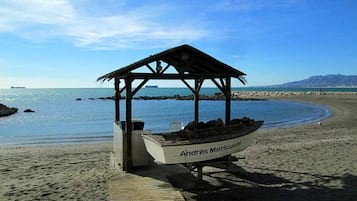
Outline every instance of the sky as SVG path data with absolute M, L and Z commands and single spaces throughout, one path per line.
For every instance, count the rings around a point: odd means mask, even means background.
M 71 88 L 94 87 L 113 87 L 113 82 L 96 82 L 97 77 L 146 57 L 183 44 L 188 44 L 247 74 L 247 86 L 262 86 L 278 84 L 305 79 L 311 76 L 333 74 L 357 75 L 357 0 L 198 0 L 194 1 L 174 0 L 46 0 L 0 0 L 0 88 L 8 88 L 12 86 L 25 86 L 29 88 Z M 161 87 L 184 86 L 181 82 L 149 81 L 153 84 L 157 84 Z M 232 81 L 233 87 L 241 87 L 240 81 Z

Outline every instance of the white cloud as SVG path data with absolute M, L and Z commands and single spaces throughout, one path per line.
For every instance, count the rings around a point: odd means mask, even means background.
M 32 40 L 44 40 L 52 38 L 60 38 L 71 41 L 77 46 L 90 48 L 111 49 L 126 47 L 137 47 L 143 44 L 150 45 L 160 44 L 164 46 L 177 43 L 198 40 L 209 33 L 205 30 L 198 27 L 188 25 L 180 27 L 175 26 L 175 24 L 164 24 L 165 20 L 159 20 L 158 13 L 162 13 L 164 9 L 159 6 L 157 11 L 154 6 L 149 9 L 143 7 L 139 10 L 108 16 L 91 16 L 79 11 L 69 1 L 63 0 L 50 1 L 46 0 L 35 0 L 15 1 L 0 1 L 0 32 L 9 33 Z M 169 15 L 165 12 L 164 15 Z

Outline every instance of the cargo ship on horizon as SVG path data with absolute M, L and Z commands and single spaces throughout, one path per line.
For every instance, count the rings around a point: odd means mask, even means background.
M 146 85 L 145 88 L 158 88 L 158 85 Z
M 27 87 L 21 86 L 12 86 L 9 88 L 14 89 L 18 89 L 22 88 L 22 89 Z

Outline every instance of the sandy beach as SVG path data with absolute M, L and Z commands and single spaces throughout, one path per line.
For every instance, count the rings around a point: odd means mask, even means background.
M 242 152 L 235 154 L 238 159 L 230 166 L 204 167 L 203 184 L 197 185 L 194 175 L 188 172 L 179 172 L 166 175 L 172 186 L 179 191 L 186 200 L 311 200 L 335 200 L 350 201 L 357 200 L 357 94 L 350 94 L 328 93 L 324 94 L 293 94 L 286 96 L 274 96 L 265 94 L 249 94 L 254 97 L 276 100 L 300 101 L 325 105 L 331 109 L 333 115 L 320 123 L 315 123 L 287 128 L 267 130 L 259 130 L 257 143 Z M 112 198 L 108 183 L 124 173 L 109 167 L 112 143 L 101 143 L 99 144 L 16 147 L 0 146 L 0 200 L 108 200 Z
M 207 185 L 212 187 L 213 191 L 198 194 L 185 191 L 187 200 L 203 200 L 207 198 L 211 200 L 220 200 L 220 196 L 227 200 L 351 200 L 357 200 L 357 133 L 356 129 L 357 95 L 328 95 L 320 96 L 303 95 L 299 96 L 270 96 L 264 98 L 307 102 L 327 105 L 333 112 L 332 116 L 320 124 L 316 123 L 288 128 L 259 131 L 257 143 L 241 153 L 237 153 L 236 156 L 243 159 L 235 162 L 233 167 L 228 168 L 227 170 L 210 167 L 205 168 Z
M 111 175 L 109 164 L 110 143 L 104 144 L 72 145 L 41 146 L 41 147 L 32 146 L 28 147 L 0 147 L 0 178 L 1 182 L 0 189 L 0 200 L 109 200 L 109 195 L 107 182 Z

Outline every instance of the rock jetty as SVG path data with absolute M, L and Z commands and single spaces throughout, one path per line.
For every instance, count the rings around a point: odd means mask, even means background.
M 185 96 L 178 95 L 174 95 L 172 96 L 139 96 L 132 98 L 135 100 L 166 100 L 170 99 L 177 100 L 194 100 L 194 96 L 192 95 L 183 95 Z M 200 100 L 210 100 L 214 101 L 225 100 L 225 96 L 221 93 L 217 93 L 213 95 L 201 95 L 199 96 Z M 233 101 L 250 100 L 259 101 L 264 100 L 266 99 L 259 98 L 261 99 L 256 98 L 244 97 L 235 96 L 231 95 L 233 96 L 231 97 Z M 104 100 L 114 100 L 114 97 L 101 97 L 97 98 L 89 98 L 86 100 L 97 100 L 95 99 Z M 76 98 L 77 101 L 83 100 L 85 99 L 80 98 Z M 121 99 L 125 99 L 124 95 L 119 98 Z
M 295 91 L 297 92 L 291 91 L 233 91 L 231 94 L 231 101 L 263 101 L 269 99 L 269 97 L 278 97 L 301 96 L 314 96 L 335 95 L 345 95 L 350 94 L 357 95 L 357 92 L 323 92 L 309 91 L 303 92 Z M 194 95 L 174 95 L 172 96 L 137 96 L 132 99 L 139 100 L 166 100 L 170 99 L 177 100 L 194 100 Z M 214 101 L 225 100 L 225 96 L 221 93 L 217 93 L 213 95 L 200 95 L 200 100 L 209 100 Z M 87 99 L 77 98 L 76 101 L 87 100 L 114 100 L 114 95 L 109 97 L 89 98 Z M 125 99 L 125 97 L 121 95 L 120 99 Z
M 262 98 L 271 97 L 280 97 L 299 96 L 316 96 L 335 95 L 357 95 L 357 92 L 337 92 L 309 91 L 304 92 L 296 91 L 234 91 L 236 92 L 232 92 L 232 100 L 234 97 L 249 98 L 257 98 L 264 97 Z
M 0 103 L 0 117 L 8 116 L 13 114 L 17 113 L 18 109 L 19 108 L 15 108 L 9 107 L 5 105 Z

